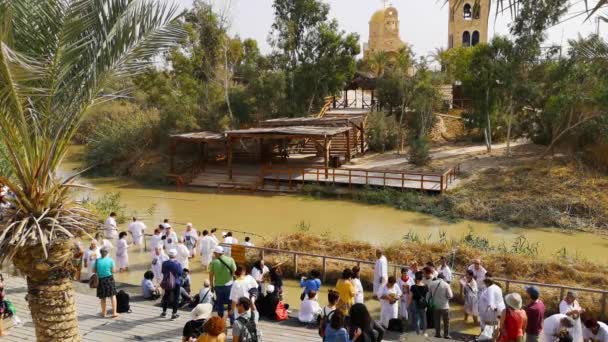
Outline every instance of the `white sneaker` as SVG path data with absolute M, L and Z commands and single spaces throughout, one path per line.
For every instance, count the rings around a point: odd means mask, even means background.
M 423 334 L 424 337 L 428 337 L 428 334 L 426 333 Z

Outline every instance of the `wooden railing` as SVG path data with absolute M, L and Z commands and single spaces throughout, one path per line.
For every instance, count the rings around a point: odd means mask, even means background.
M 607 317 L 606 312 L 608 300 L 608 290 L 604 289 L 585 288 L 558 284 L 550 284 L 521 280 L 512 279 L 497 277 L 493 277 L 493 280 L 501 282 L 505 284 L 503 294 L 510 293 L 511 285 L 536 286 L 542 290 L 544 288 L 549 289 L 560 290 L 559 300 L 564 297 L 567 291 L 572 290 L 576 291 L 580 294 L 600 295 L 600 319 L 603 320 Z M 298 251 L 261 247 L 252 247 L 244 246 L 248 250 L 258 251 L 261 259 L 264 259 L 266 253 L 282 254 L 289 254 L 294 267 L 294 274 L 298 275 L 298 261 L 299 257 L 317 258 L 321 260 L 321 276 L 324 282 L 326 281 L 327 269 L 327 261 L 336 261 L 348 263 L 359 266 L 364 265 L 375 265 L 375 261 L 364 260 L 351 258 L 329 256 L 325 255 Z M 393 275 L 397 277 L 402 267 L 407 267 L 407 265 L 389 263 L 389 270 L 391 270 Z M 460 272 L 452 272 L 455 276 L 464 277 L 464 273 Z M 231 244 L 220 244 L 229 248 Z
M 444 192 L 455 179 L 460 170 L 460 164 L 441 173 L 420 172 L 410 171 L 353 169 L 335 168 L 327 168 L 316 166 L 297 168 L 279 168 L 265 167 L 261 169 L 260 181 L 263 187 L 268 181 L 273 180 L 278 189 L 281 182 L 287 182 L 290 190 L 298 183 L 315 182 L 318 184 L 324 183 L 339 184 L 347 185 L 351 189 L 355 185 L 391 187 L 403 190 L 406 189 L 418 189 Z M 409 182 L 419 183 L 421 186 L 413 187 Z M 426 184 L 433 184 L 430 187 Z

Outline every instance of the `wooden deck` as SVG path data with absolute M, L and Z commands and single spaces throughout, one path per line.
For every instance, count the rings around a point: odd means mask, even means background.
M 183 327 L 190 318 L 190 313 L 182 310 L 178 319 L 174 321 L 166 318 L 160 318 L 160 308 L 148 302 L 135 302 L 132 297 L 131 304 L 132 314 L 123 314 L 117 319 L 102 318 L 98 315 L 100 311 L 99 300 L 93 295 L 94 290 L 86 289 L 89 293 L 76 292 L 76 297 L 78 316 L 83 341 L 101 342 L 116 341 L 181 341 Z M 7 298 L 16 306 L 17 316 L 22 320 L 22 325 L 14 328 L 8 319 L 4 322 L 9 334 L 6 338 L 1 336 L 0 341 L 18 342 L 35 340 L 34 328 L 25 297 L 27 291 L 25 279 L 5 274 L 5 281 Z M 303 325 L 292 319 L 282 322 L 273 322 L 261 320 L 259 324 L 265 342 L 287 342 L 291 341 L 306 342 L 316 342 L 320 340 L 316 327 Z M 421 337 L 411 334 L 398 335 L 393 333 L 388 333 L 384 341 L 409 341 L 418 342 L 439 341 L 438 339 Z M 233 341 L 228 330 L 228 341 Z M 78 286 L 81 292 L 83 286 Z

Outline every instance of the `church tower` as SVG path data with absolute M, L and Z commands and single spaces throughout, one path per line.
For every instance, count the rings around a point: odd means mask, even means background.
M 488 43 L 488 30 L 490 10 L 490 4 L 491 0 L 449 0 L 449 23 L 448 30 L 449 34 L 448 39 L 448 49 L 464 46 L 474 46 L 480 43 Z
M 376 12 L 372 15 L 369 24 L 369 41 L 364 47 L 364 56 L 369 57 L 375 53 L 380 51 L 385 52 L 390 56 L 395 56 L 401 48 L 405 46 L 404 42 L 400 39 L 399 23 L 399 17 L 397 9 L 391 6 Z

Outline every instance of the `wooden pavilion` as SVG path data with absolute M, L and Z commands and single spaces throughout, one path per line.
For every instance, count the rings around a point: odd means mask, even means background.
M 197 132 L 180 134 L 170 135 L 169 149 L 170 159 L 170 172 L 175 173 L 175 166 L 174 161 L 178 144 L 194 144 L 198 145 L 199 151 L 199 161 L 204 170 L 209 154 L 209 144 L 220 144 L 223 146 L 225 143 L 225 135 L 220 133 L 204 131 L 202 132 Z
M 233 147 L 236 141 L 241 140 L 248 139 L 257 141 L 261 147 L 266 143 L 274 144 L 278 143 L 284 146 L 288 145 L 291 140 L 310 140 L 321 146 L 323 157 L 323 163 L 325 171 L 325 176 L 327 179 L 331 152 L 332 140 L 339 136 L 344 136 L 346 143 L 346 149 L 345 154 L 346 160 L 350 160 L 351 156 L 351 134 L 352 128 L 349 126 L 327 127 L 319 126 L 280 126 L 276 127 L 265 127 L 235 130 L 225 132 L 226 138 L 226 149 L 228 177 L 231 181 L 233 174 L 232 166 L 233 156 Z

